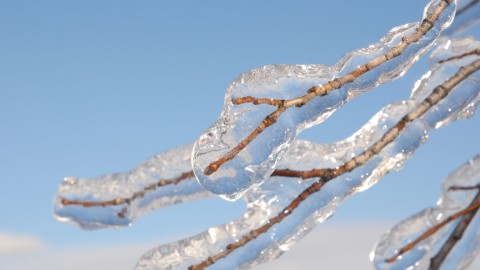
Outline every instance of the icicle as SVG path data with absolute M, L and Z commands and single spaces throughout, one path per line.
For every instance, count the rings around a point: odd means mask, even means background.
M 430 259 L 436 255 L 449 236 L 458 222 L 453 222 L 446 225 L 434 234 L 418 244 L 411 250 L 403 254 L 395 261 L 390 263 L 385 261 L 388 258 L 395 255 L 398 249 L 407 244 L 413 240 L 425 231 L 441 222 L 446 218 L 459 210 L 468 206 L 478 192 L 477 189 L 466 191 L 458 191 L 448 190 L 453 186 L 474 186 L 480 184 L 480 156 L 477 156 L 450 175 L 443 183 L 442 188 L 442 194 L 435 208 L 426 209 L 401 222 L 394 227 L 382 237 L 372 253 L 372 259 L 376 269 L 410 269 L 415 270 L 428 269 L 430 264 Z M 480 250 L 480 236 L 479 232 L 480 224 L 480 216 L 476 215 L 470 223 L 462 238 L 455 245 L 441 265 L 441 269 L 465 269 L 473 260 Z
M 229 200 L 236 200 L 251 186 L 260 184 L 270 175 L 285 153 L 295 136 L 304 129 L 320 123 L 330 116 L 337 108 L 356 95 L 401 76 L 424 52 L 428 50 L 443 29 L 447 27 L 453 19 L 456 1 L 431 0 L 425 9 L 423 22 L 408 24 L 394 28 L 377 43 L 367 48 L 357 50 L 348 54 L 332 67 L 320 65 L 270 65 L 254 69 L 239 76 L 227 90 L 223 112 L 215 123 L 200 136 L 194 147 L 192 163 L 196 177 L 204 188 Z M 262 97 L 261 104 L 254 104 L 253 99 Z M 361 67 L 370 61 L 375 64 L 390 59 L 377 66 L 371 64 Z M 398 51 L 402 51 L 399 57 L 394 56 Z M 427 31 L 419 36 L 418 31 Z M 412 42 L 415 38 L 419 38 L 417 42 Z M 402 50 L 402 45 L 408 45 Z M 363 68 L 363 73 L 358 71 Z
M 255 186 L 243 197 L 247 204 L 247 211 L 242 217 L 225 225 L 212 228 L 196 236 L 155 248 L 146 253 L 138 262 L 136 269 L 202 269 L 207 266 L 213 269 L 230 269 L 247 268 L 274 259 L 287 250 L 318 224 L 329 218 L 346 198 L 354 193 L 368 188 L 379 180 L 384 174 L 400 168 L 402 164 L 426 138 L 427 131 L 443 126 L 456 120 L 471 116 L 480 100 L 479 96 L 480 86 L 476 82 L 479 78 L 477 73 L 462 82 L 448 95 L 424 114 L 404 126 L 400 134 L 377 154 L 354 169 L 339 176 L 317 189 L 312 188 L 316 183 L 320 183 L 322 179 L 303 180 L 299 178 L 285 177 L 272 177 L 260 186 Z M 417 83 L 409 100 L 388 105 L 373 117 L 367 124 L 349 138 L 334 144 L 323 145 L 302 141 L 294 141 L 279 167 L 307 171 L 313 169 L 338 167 L 354 156 L 359 156 L 367 149 L 383 139 L 383 135 L 393 128 L 397 128 L 397 123 L 409 112 L 417 112 L 417 108 L 423 106 L 423 99 L 447 79 L 457 72 L 460 65 L 478 59 L 478 54 L 460 59 L 440 63 L 444 56 L 454 55 L 460 51 L 465 52 L 472 48 L 479 48 L 479 42 L 470 39 L 451 42 L 450 46 L 441 45 L 435 52 L 432 61 L 432 70 Z

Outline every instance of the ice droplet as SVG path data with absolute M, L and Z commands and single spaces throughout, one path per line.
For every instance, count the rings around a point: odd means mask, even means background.
M 388 82 L 402 75 L 424 52 L 428 50 L 443 29 L 451 23 L 455 8 L 455 1 L 443 11 L 433 27 L 418 41 L 408 46 L 400 57 L 396 57 L 360 76 L 354 81 L 324 96 L 316 97 L 303 106 L 289 108 L 271 125 L 258 135 L 235 156 L 221 165 L 213 171 L 208 165 L 223 157 L 251 134 L 254 129 L 261 124 L 265 117 L 275 111 L 277 107 L 265 104 L 257 105 L 249 103 L 238 105 L 232 104 L 232 98 L 239 98 L 249 96 L 282 100 L 287 100 L 304 95 L 313 86 L 322 85 L 336 78 L 342 77 L 368 62 L 384 54 L 406 37 L 415 32 L 420 23 L 412 23 L 397 27 L 388 32 L 379 42 L 368 47 L 350 52 L 331 68 L 321 65 L 270 65 L 257 68 L 240 75 L 228 88 L 222 113 L 215 123 L 201 135 L 194 146 L 192 162 L 195 175 L 204 188 L 229 200 L 236 200 L 249 188 L 263 182 L 272 172 L 285 153 L 293 139 L 303 130 L 324 121 L 339 107 L 353 97 L 381 84 Z M 425 7 L 424 18 L 430 15 L 441 1 L 433 0 Z

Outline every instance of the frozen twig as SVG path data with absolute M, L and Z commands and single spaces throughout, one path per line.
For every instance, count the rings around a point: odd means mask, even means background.
M 380 152 L 385 146 L 394 141 L 407 124 L 419 118 L 428 110 L 434 106 L 445 97 L 461 82 L 474 72 L 480 69 L 480 59 L 466 66 L 460 68 L 456 74 L 434 89 L 433 92 L 404 117 L 391 129 L 384 134 L 380 140 L 375 143 L 369 148 L 359 155 L 353 158 L 342 165 L 334 169 L 325 169 L 315 170 L 308 172 L 299 173 L 299 177 L 302 178 L 306 175 L 310 177 L 320 177 L 320 179 L 307 188 L 302 192 L 286 207 L 262 226 L 250 232 L 234 243 L 227 245 L 224 250 L 214 255 L 210 256 L 202 262 L 190 266 L 189 269 L 203 269 L 215 263 L 219 260 L 227 256 L 238 248 L 243 246 L 263 233 L 267 231 L 273 226 L 280 222 L 289 215 L 305 200 L 314 193 L 318 192 L 327 182 L 342 174 L 349 172 L 358 167 L 364 164 L 371 158 Z M 290 170 L 285 170 L 285 175 L 289 176 L 293 176 L 298 173 Z
M 445 258 L 458 240 L 460 240 L 465 230 L 468 226 L 470 222 L 480 206 L 480 191 L 474 198 L 469 206 L 453 214 L 445 219 L 441 222 L 426 231 L 417 238 L 408 244 L 398 250 L 397 254 L 384 260 L 389 263 L 396 261 L 402 254 L 411 250 L 422 241 L 426 239 L 434 234 L 439 230 L 449 223 L 461 217 L 462 218 L 455 228 L 450 236 L 436 256 L 431 259 L 430 270 L 438 269 Z
M 330 179 L 344 173 L 349 172 L 363 164 L 373 156 L 379 153 L 386 145 L 395 140 L 406 125 L 422 116 L 426 111 L 436 104 L 448 94 L 459 83 L 471 74 L 480 68 L 480 60 L 477 60 L 469 65 L 461 68 L 457 73 L 443 84 L 436 87 L 430 96 L 429 96 L 413 110 L 405 116 L 392 128 L 386 132 L 380 140 L 375 143 L 368 149 L 359 155 L 353 158 L 344 164 L 333 169 L 316 169 L 308 171 L 296 171 L 288 169 L 280 170 L 275 170 L 275 175 L 280 176 L 296 177 L 304 179 L 316 177 L 320 177 L 323 179 Z M 438 62 L 442 63 L 474 54 L 480 54 L 480 49 L 475 49 L 475 50 L 465 53 L 459 56 L 454 57 Z
M 321 86 L 314 86 L 309 89 L 305 95 L 287 100 L 280 100 L 265 98 L 255 98 L 250 96 L 237 98 L 233 98 L 231 102 L 237 105 L 245 103 L 262 104 L 272 105 L 278 107 L 275 111 L 265 117 L 261 124 L 236 146 L 224 155 L 211 163 L 205 168 L 204 173 L 210 175 L 217 171 L 219 167 L 226 162 L 232 159 L 241 151 L 253 140 L 268 127 L 274 124 L 279 117 L 289 108 L 294 107 L 302 107 L 313 99 L 319 96 L 324 96 L 346 84 L 351 83 L 358 77 L 396 57 L 400 56 L 405 49 L 411 44 L 416 42 L 432 28 L 442 12 L 452 2 L 449 0 L 443 0 L 438 5 L 434 11 L 429 16 L 425 18 L 417 29 L 412 35 L 403 37 L 400 43 L 389 50 L 384 54 L 372 60 L 353 71 L 342 77 L 332 80 Z
M 479 189 L 480 191 L 480 184 L 478 184 L 474 186 L 461 186 L 455 185 L 448 188 L 448 190 L 456 191 L 457 190 L 468 190 Z
M 462 216 L 462 217 L 458 223 L 450 236 L 447 240 L 442 246 L 440 250 L 430 261 L 429 270 L 435 270 L 439 269 L 442 264 L 447 256 L 453 248 L 457 242 L 461 239 L 464 233 L 470 224 L 478 210 L 480 206 L 480 190 L 473 200 L 469 207 L 466 208 L 462 211 L 460 211 L 456 214 Z M 447 219 L 455 219 L 459 217 L 452 216 Z
M 84 207 L 106 207 L 120 205 L 125 204 L 130 205 L 134 201 L 140 199 L 144 197 L 149 193 L 154 191 L 159 188 L 169 185 L 176 185 L 182 181 L 193 177 L 193 171 L 188 171 L 175 178 L 171 179 L 162 179 L 155 183 L 148 185 L 141 190 L 134 193 L 129 197 L 120 197 L 110 200 L 103 201 L 73 200 L 61 197 L 59 198 L 60 202 L 63 206 L 76 205 Z M 121 218 L 124 211 L 123 209 L 117 213 Z
M 247 204 L 247 211 L 240 218 L 225 225 L 214 227 L 196 236 L 153 249 L 144 255 L 137 264 L 137 269 L 179 268 L 202 269 L 211 265 L 223 269 L 252 266 L 277 257 L 315 226 L 330 217 L 344 199 L 358 191 L 367 189 L 387 173 L 398 168 L 424 140 L 426 131 L 472 115 L 480 99 L 478 88 L 469 76 L 480 69 L 478 42 L 471 39 L 443 44 L 436 52 L 448 55 L 442 58 L 432 57 L 432 71 L 423 76 L 407 101 L 390 104 L 381 111 L 360 130 L 347 139 L 331 145 L 323 145 L 293 140 L 300 131 L 321 122 L 346 101 L 361 93 L 401 76 L 432 44 L 453 19 L 456 1 L 431 0 L 425 10 L 423 21 L 394 28 L 379 42 L 369 47 L 351 52 L 331 68 L 320 65 L 273 65 L 255 69 L 242 75 L 234 81 L 228 91 L 224 111 L 218 121 L 198 139 L 191 156 L 191 144 L 152 158 L 130 172 L 89 179 L 67 178 L 62 184 L 55 201 L 55 214 L 58 219 L 72 221 L 85 228 L 124 226 L 138 216 L 162 207 L 211 195 L 202 187 L 228 199 L 243 197 Z M 460 9 L 468 18 L 478 1 L 474 0 Z M 463 214 L 463 218 L 477 210 L 464 210 L 449 217 L 451 221 Z M 467 190 L 475 187 L 463 185 L 451 189 Z M 206 174 L 210 177 L 207 182 L 202 180 Z M 269 181 L 259 185 L 270 176 Z
M 449 93 L 456 85 L 478 69 L 480 65 L 480 59 L 473 63 L 465 67 L 462 67 L 458 73 L 443 84 L 437 87 L 430 96 L 425 99 L 417 108 L 406 115 L 392 128 L 385 133 L 381 139 L 376 142 L 369 148 L 359 155 L 344 163 L 344 164 L 333 169 L 314 169 L 307 171 L 301 171 L 289 169 L 276 169 L 271 176 L 294 177 L 304 179 L 319 177 L 325 182 L 345 173 L 349 172 L 362 165 L 373 156 L 379 153 L 384 147 L 397 138 L 400 133 L 407 124 L 417 119 Z M 133 201 L 144 197 L 147 193 L 152 192 L 161 187 L 168 185 L 176 185 L 181 181 L 190 178 L 194 176 L 193 171 L 187 171 L 172 179 L 162 179 L 155 183 L 146 186 L 141 190 L 134 193 L 129 198 L 117 198 L 105 201 L 95 201 L 73 200 L 62 198 L 60 200 L 63 205 L 79 205 L 85 207 L 90 207 L 99 206 L 103 207 L 124 204 L 129 204 Z M 443 63 L 448 61 L 457 60 L 467 56 L 480 54 L 480 49 L 476 49 L 438 62 Z
M 437 203 L 436 207 L 426 209 L 402 221 L 385 234 L 375 248 L 372 258 L 377 269 L 413 269 L 418 270 L 427 269 L 431 270 L 438 269 L 464 269 L 472 262 L 474 257 L 478 254 L 480 241 L 478 233 L 479 225 L 479 218 L 476 214 L 480 205 L 480 156 L 476 156 L 446 178 L 443 184 L 442 194 Z
M 480 55 L 480 48 L 478 48 L 471 51 L 455 56 L 450 57 L 446 59 L 442 60 L 438 62 L 439 64 L 450 61 L 459 59 L 472 55 Z
M 406 123 L 399 137 L 364 164 L 357 163 L 357 168 L 348 174 L 332 176 L 333 168 L 341 167 L 350 162 L 349 157 L 362 155 L 384 137 L 386 131 L 395 127 L 404 115 L 416 110 L 439 83 L 454 75 L 455 70 L 479 57 L 472 56 L 438 64 L 438 59 L 444 59 L 469 51 L 478 46 L 478 42 L 468 39 L 453 41 L 449 47 L 442 45 L 434 52 L 441 57 L 432 59 L 432 71 L 418 83 L 409 100 L 390 104 L 373 117 L 367 124 L 349 138 L 331 145 L 324 145 L 298 141 L 293 142 L 279 168 L 289 168 L 295 172 L 308 172 L 315 168 L 324 170 L 324 174 L 317 182 L 314 174 L 309 176 L 304 173 L 304 181 L 298 173 L 286 178 L 285 169 L 277 169 L 269 181 L 245 194 L 244 199 L 247 203 L 247 210 L 242 217 L 223 226 L 214 227 L 203 233 L 191 238 L 162 246 L 145 254 L 137 265 L 138 269 L 179 268 L 184 269 L 201 262 L 210 256 L 216 256 L 227 246 L 236 251 L 227 258 L 215 261 L 215 266 L 228 269 L 240 266 L 253 265 L 275 258 L 316 225 L 328 218 L 345 198 L 372 185 L 386 173 L 397 168 L 421 144 L 427 131 L 458 119 L 467 118 L 472 115 L 478 102 L 478 88 L 471 87 L 476 77 L 466 80 L 454 91 L 422 116 L 417 121 Z M 55 214 L 58 219 L 72 221 L 86 228 L 128 225 L 135 217 L 165 206 L 210 196 L 191 176 L 174 183 L 171 181 L 192 170 L 190 163 L 192 144 L 152 157 L 130 172 L 91 179 L 67 178 L 61 185 L 56 199 Z M 169 180 L 171 184 L 158 186 L 159 179 Z M 328 176 L 337 178 L 326 186 Z M 80 201 L 92 203 L 97 206 L 80 205 Z M 276 222 L 272 227 L 263 226 L 268 221 Z M 116 206 L 117 201 L 130 202 Z M 66 200 L 78 203 L 65 205 Z M 244 246 L 236 246 L 239 241 L 243 241 Z

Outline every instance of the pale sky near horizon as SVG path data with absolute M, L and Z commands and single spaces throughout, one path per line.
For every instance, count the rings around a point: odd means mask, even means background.
M 59 183 L 65 176 L 90 177 L 129 170 L 152 155 L 191 142 L 217 118 L 223 105 L 224 93 L 230 82 L 241 73 L 254 67 L 276 63 L 299 64 L 320 63 L 333 66 L 346 52 L 377 42 L 389 29 L 402 24 L 421 20 L 425 1 L 376 0 L 366 1 L 345 0 L 340 4 L 334 1 L 235 1 L 221 2 L 155 1 L 147 0 L 139 2 L 104 0 L 63 1 L 57 0 L 43 1 L 19 0 L 0 3 L 0 223 L 0 239 L 15 239 L 19 251 L 2 253 L 4 246 L 0 245 L 0 262 L 8 256 L 19 261 L 34 257 L 33 253 L 42 251 L 81 250 L 97 247 L 128 246 L 144 248 L 194 234 L 215 225 L 227 222 L 242 213 L 242 202 L 231 203 L 218 199 L 189 203 L 161 210 L 141 218 L 130 228 L 122 230 L 83 231 L 73 225 L 57 222 L 52 216 L 52 201 Z M 339 224 L 354 224 L 367 221 L 390 225 L 436 202 L 440 191 L 440 181 L 479 152 L 480 117 L 478 113 L 468 121 L 461 121 L 431 132 L 428 141 L 407 161 L 403 170 L 387 176 L 374 187 L 348 200 L 332 219 Z M 426 61 L 420 61 L 401 79 L 359 97 L 342 108 L 320 127 L 305 132 L 300 138 L 326 143 L 346 138 L 387 103 L 407 98 L 416 79 L 427 70 Z M 472 33 L 480 37 L 479 26 Z M 21 252 L 23 243 L 27 252 Z

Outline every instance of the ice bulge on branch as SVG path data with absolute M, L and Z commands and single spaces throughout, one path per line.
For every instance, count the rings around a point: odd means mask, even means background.
M 320 65 L 271 65 L 253 69 L 241 75 L 231 83 L 226 93 L 223 111 L 215 123 L 202 134 L 196 142 L 192 156 L 192 161 L 194 172 L 199 182 L 204 188 L 229 200 L 236 200 L 248 189 L 263 182 L 270 175 L 284 155 L 293 139 L 303 130 L 324 121 L 339 107 L 350 99 L 370 89 L 399 77 L 432 45 L 442 30 L 452 22 L 455 6 L 455 0 L 438 13 L 438 8 L 444 2 L 432 0 L 425 9 L 423 22 L 408 24 L 394 28 L 383 37 L 379 42 L 368 47 L 350 52 L 335 65 L 331 67 Z M 309 89 L 327 84 L 335 85 L 339 78 L 352 76 L 360 66 L 383 57 L 389 52 L 395 51 L 396 45 L 408 43 L 408 37 L 417 37 L 418 29 L 423 28 L 427 29 L 425 34 L 419 36 L 417 41 L 406 46 L 399 57 L 393 57 L 379 66 L 357 76 L 353 82 L 346 83 L 325 95 L 314 95 Z M 304 102 L 298 97 L 307 97 L 309 102 Z M 243 98 L 245 102 L 232 102 Z

